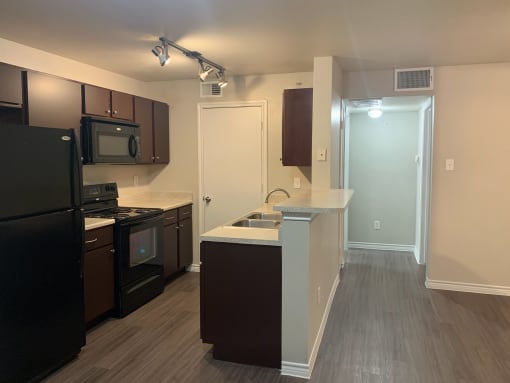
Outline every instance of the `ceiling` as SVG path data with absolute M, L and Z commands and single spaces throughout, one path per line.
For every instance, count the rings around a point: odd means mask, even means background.
M 313 57 L 336 56 L 345 70 L 364 70 L 500 62 L 510 61 L 510 0 L 256 0 L 188 0 L 184 1 L 154 0 L 3 0 L 0 5 L 0 37 L 145 81 L 155 81 L 194 78 L 197 74 L 197 63 L 171 48 L 172 62 L 163 68 L 151 52 L 161 35 L 190 50 L 198 51 L 227 69 L 227 75 L 237 75 L 313 71 Z

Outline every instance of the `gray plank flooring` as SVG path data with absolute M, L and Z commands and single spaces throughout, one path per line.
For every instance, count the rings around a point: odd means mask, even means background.
M 506 383 L 510 382 L 510 297 L 428 290 L 424 286 L 425 268 L 416 264 L 411 254 L 356 250 L 349 252 L 338 290 L 335 297 L 314 371 L 310 383 L 387 383 L 437 383 Z M 281 376 L 277 370 L 217 361 L 212 358 L 211 346 L 201 343 L 199 335 L 199 274 L 189 273 L 167 286 L 164 293 L 124 319 L 110 319 L 88 332 L 86 345 L 78 357 L 46 379 L 46 383 L 61 382 L 217 382 L 304 383 L 303 379 Z

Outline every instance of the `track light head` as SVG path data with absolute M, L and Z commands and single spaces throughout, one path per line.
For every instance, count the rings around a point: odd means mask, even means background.
M 214 68 L 210 66 L 205 66 L 203 62 L 204 61 L 199 60 L 199 77 L 202 82 L 204 81 L 213 70 Z
M 226 79 L 223 71 L 221 71 L 217 73 L 218 82 L 218 86 L 219 86 L 222 88 L 226 87 L 228 85 L 228 81 Z
M 169 54 L 168 53 L 168 45 L 164 42 L 163 41 L 163 46 L 157 45 L 152 49 L 152 53 L 158 58 L 161 66 L 165 66 L 168 62 L 170 58 Z

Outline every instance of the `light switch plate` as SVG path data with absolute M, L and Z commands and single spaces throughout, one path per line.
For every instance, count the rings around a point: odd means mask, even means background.
M 300 177 L 294 177 L 293 186 L 296 190 L 297 189 L 301 188 L 300 179 Z

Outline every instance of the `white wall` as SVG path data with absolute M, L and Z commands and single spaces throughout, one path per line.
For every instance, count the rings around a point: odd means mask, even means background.
M 342 78 L 342 73 L 335 58 L 331 57 L 315 57 L 314 62 L 313 87 L 314 88 L 313 99 L 312 162 L 312 180 L 314 188 L 321 189 L 338 188 L 340 184 L 340 169 L 341 165 L 340 156 L 340 122 Z M 317 160 L 317 154 L 320 149 L 326 149 L 326 161 L 321 161 Z
M 510 207 L 510 136 L 508 109 L 510 102 L 510 63 L 465 66 L 441 67 L 436 69 L 435 112 L 431 223 L 428 276 L 430 280 L 477 284 L 488 286 L 501 286 L 510 295 L 510 222 L 508 215 Z M 445 161 L 448 157 L 455 160 L 455 171 L 445 171 Z
M 414 247 L 415 243 L 417 176 L 415 157 L 418 153 L 419 111 L 405 111 L 401 112 L 385 112 L 379 119 L 372 119 L 365 112 L 350 114 L 349 139 L 349 188 L 357 191 L 349 209 L 349 243 L 372 245 L 405 245 Z M 376 231 L 373 227 L 373 220 L 381 220 L 381 229 Z

